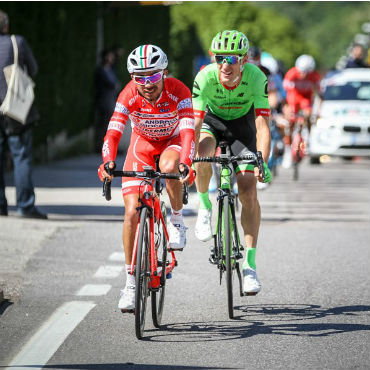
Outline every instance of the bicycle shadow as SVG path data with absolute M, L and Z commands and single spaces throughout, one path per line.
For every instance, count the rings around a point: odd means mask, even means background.
M 275 335 L 309 337 L 325 337 L 343 333 L 362 331 L 370 331 L 370 325 L 346 323 L 331 322 L 320 320 L 335 317 L 340 319 L 349 316 L 361 317 L 365 318 L 370 311 L 370 306 L 361 305 L 324 308 L 318 305 L 300 304 L 292 304 L 290 305 L 263 305 L 239 306 L 235 307 L 236 314 L 242 313 L 233 320 L 209 322 L 198 322 L 167 324 L 161 327 L 162 331 L 152 330 L 147 330 L 145 340 L 149 340 L 161 342 L 207 342 L 250 338 L 257 335 Z M 318 319 L 320 322 L 305 322 Z
M 197 366 L 175 365 L 144 364 L 142 363 L 132 363 L 129 362 L 125 363 L 113 363 L 91 364 L 65 364 L 45 365 L 41 368 L 47 369 L 52 369 L 91 370 L 210 370 L 212 369 L 217 370 L 238 369 L 234 367 L 221 367 Z M 15 367 L 18 369 L 22 367 L 29 369 L 33 367 L 39 369 L 41 365 L 20 365 L 6 367 L 9 368 Z M 4 367 L 0 365 L 0 368 L 4 368 Z

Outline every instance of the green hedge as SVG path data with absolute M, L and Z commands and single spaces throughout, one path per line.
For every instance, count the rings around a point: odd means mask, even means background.
M 53 137 L 65 130 L 70 137 L 93 125 L 94 110 L 93 103 L 93 76 L 96 65 L 97 43 L 97 13 L 103 9 L 104 27 L 104 40 L 105 48 L 120 44 L 126 51 L 117 69 L 123 85 L 130 79 L 126 69 L 126 59 L 129 52 L 141 43 L 155 43 L 167 51 L 169 44 L 169 7 L 157 6 L 141 6 L 135 2 L 1 2 L 0 8 L 9 15 L 11 33 L 20 34 L 26 38 L 34 53 L 39 65 L 39 72 L 35 79 L 36 87 L 36 102 L 42 118 L 34 132 L 34 145 L 38 146 L 46 143 L 48 137 Z

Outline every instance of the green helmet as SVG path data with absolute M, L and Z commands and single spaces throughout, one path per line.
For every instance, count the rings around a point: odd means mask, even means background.
M 243 33 L 236 30 L 227 30 L 218 33 L 213 39 L 211 46 L 211 50 L 214 54 L 231 53 L 241 55 L 245 55 L 248 51 L 249 47 L 249 43 L 247 37 Z

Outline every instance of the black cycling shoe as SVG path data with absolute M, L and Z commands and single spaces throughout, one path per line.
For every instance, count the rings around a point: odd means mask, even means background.
M 0 216 L 8 216 L 8 211 L 7 206 L 0 206 Z
M 46 219 L 48 218 L 47 215 L 41 212 L 35 207 L 34 207 L 29 211 L 22 210 L 18 211 L 17 215 L 22 218 L 26 218 L 41 219 Z

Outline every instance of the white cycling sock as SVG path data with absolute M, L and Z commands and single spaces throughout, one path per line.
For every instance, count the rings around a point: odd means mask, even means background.
M 126 269 L 126 287 L 135 287 L 135 275 L 133 274 L 131 274 L 131 265 L 125 265 Z
M 171 208 L 171 213 L 170 222 L 174 224 L 183 224 L 183 217 L 182 213 L 183 209 L 177 210 L 176 211 Z

